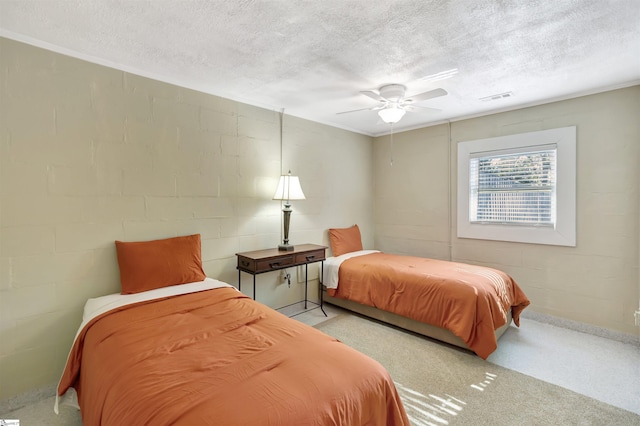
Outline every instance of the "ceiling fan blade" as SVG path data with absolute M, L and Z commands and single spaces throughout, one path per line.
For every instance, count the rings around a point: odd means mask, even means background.
M 405 101 L 420 102 L 430 99 L 447 95 L 448 93 L 447 91 L 441 88 L 440 88 L 429 91 L 418 94 L 405 99 Z
M 362 111 L 368 110 L 372 110 L 374 108 L 361 108 L 363 109 L 359 109 L 346 111 L 336 113 L 337 115 L 350 113 Z
M 381 102 L 385 102 L 388 101 L 377 93 L 372 91 L 361 91 L 360 93 L 373 99 Z
M 345 111 L 336 113 L 336 115 L 351 113 L 356 112 L 368 110 L 370 110 L 370 108 L 362 108 L 364 109 L 360 109 Z
M 442 110 L 440 109 L 428 107 L 421 106 L 419 105 L 412 104 L 405 107 L 403 108 L 407 110 L 407 111 L 416 112 L 441 112 Z
M 386 105 L 382 105 L 380 106 L 372 107 L 346 111 L 336 113 L 337 115 L 342 114 L 344 114 L 356 112 L 368 110 L 372 111 L 376 111 L 385 108 Z

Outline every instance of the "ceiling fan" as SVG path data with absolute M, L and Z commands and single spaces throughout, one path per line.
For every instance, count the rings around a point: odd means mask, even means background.
M 400 84 L 390 84 L 379 87 L 377 94 L 375 91 L 363 91 L 360 93 L 382 103 L 380 105 L 373 107 L 341 112 L 337 114 L 351 113 L 359 111 L 370 110 L 377 111 L 382 120 L 388 124 L 395 124 L 404 116 L 405 112 L 417 107 L 416 103 L 435 98 L 447 95 L 447 91 L 441 88 L 436 89 L 425 92 L 409 97 L 405 97 L 406 87 Z

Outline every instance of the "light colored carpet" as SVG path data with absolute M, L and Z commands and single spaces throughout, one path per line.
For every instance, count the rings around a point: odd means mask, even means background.
M 80 413 L 77 409 L 67 406 L 60 407 L 60 414 L 56 415 L 53 410 L 55 397 L 49 397 L 16 410 L 8 414 L 6 414 L 4 418 L 16 419 L 20 421 L 19 426 L 82 426 L 82 422 Z M 0 413 L 0 419 L 4 417 Z
M 640 425 L 640 416 L 636 414 L 532 377 L 486 362 L 469 352 L 366 319 L 355 315 L 339 315 L 315 326 L 320 330 L 334 337 L 377 360 L 388 370 L 396 383 L 413 425 Z

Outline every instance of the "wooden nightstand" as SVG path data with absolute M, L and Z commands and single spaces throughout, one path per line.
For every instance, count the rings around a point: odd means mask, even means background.
M 237 258 L 238 280 L 238 289 L 241 290 L 241 273 L 244 272 L 253 275 L 253 298 L 256 299 L 256 275 L 264 273 L 301 265 L 305 265 L 305 289 L 304 308 L 307 309 L 307 304 L 308 266 L 310 263 L 321 262 L 325 261 L 325 251 L 327 247 L 313 244 L 301 244 L 295 246 L 293 251 L 281 251 L 276 248 L 239 253 L 236 253 Z M 323 308 L 322 291 L 320 291 L 320 308 L 326 317 L 327 315 Z M 320 269 L 322 272 L 322 264 Z

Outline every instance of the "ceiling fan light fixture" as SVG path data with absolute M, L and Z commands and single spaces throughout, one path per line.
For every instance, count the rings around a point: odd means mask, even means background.
M 398 106 L 390 106 L 392 107 L 385 108 L 378 111 L 379 115 L 384 122 L 388 124 L 394 124 L 400 121 L 405 114 L 406 110 L 396 107 Z

